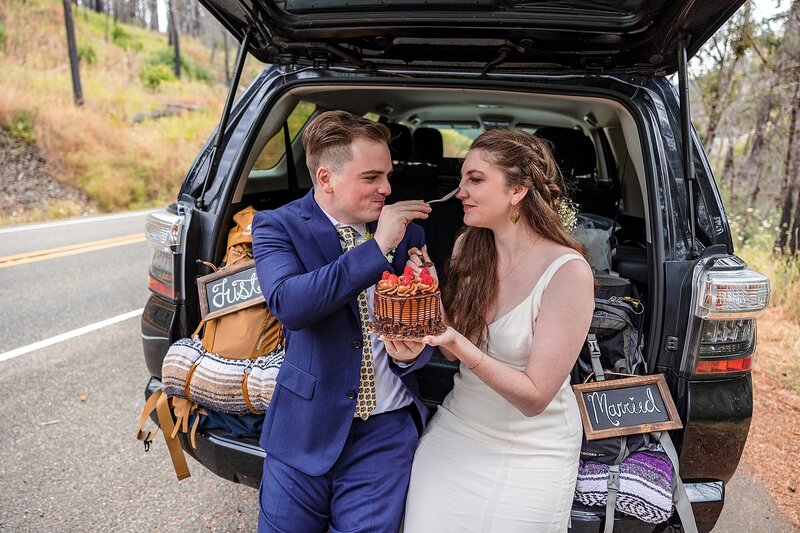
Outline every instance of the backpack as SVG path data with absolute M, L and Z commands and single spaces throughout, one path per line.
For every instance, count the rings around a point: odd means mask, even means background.
M 655 432 L 587 441 L 584 436 L 580 453 L 580 463 L 575 499 L 586 505 L 606 505 L 604 533 L 613 531 L 615 510 L 619 509 L 649 523 L 659 523 L 671 518 L 673 505 L 677 510 L 684 530 L 691 532 L 697 531 L 692 509 L 679 475 L 677 454 L 667 432 Z M 648 373 L 642 353 L 642 329 L 644 308 L 634 285 L 626 279 L 610 275 L 595 275 L 596 283 L 595 307 L 586 341 L 572 370 L 571 381 L 573 385 L 593 380 L 601 381 Z
M 256 304 L 206 320 L 202 320 L 190 338 L 180 339 L 170 346 L 162 365 L 162 387 L 148 398 L 141 414 L 137 438 L 143 442 L 147 452 L 158 430 L 146 433 L 143 429 L 148 417 L 155 415 L 162 430 L 179 481 L 190 476 L 187 463 L 177 436 L 179 432 L 188 436 L 191 447 L 196 448 L 196 431 L 205 426 L 237 428 L 237 432 L 251 431 L 260 425 L 271 397 L 278 371 L 283 360 L 285 345 L 282 326 L 263 304 Z M 202 262 L 215 271 L 225 271 L 252 259 L 251 223 L 256 211 L 248 206 L 233 216 L 235 224 L 228 234 L 227 250 L 219 270 L 213 264 Z
M 602 381 L 606 379 L 614 379 L 623 375 L 640 375 L 647 374 L 641 346 L 641 330 L 644 309 L 635 286 L 629 280 L 609 275 L 595 275 L 596 286 L 595 307 L 587 339 L 572 371 L 571 384 L 578 384 L 591 380 Z M 587 441 L 584 437 L 579 458 L 607 464 L 619 463 L 632 452 L 654 449 L 648 434 Z
M 282 328 L 263 304 L 246 308 L 201 323 L 202 331 L 201 342 L 205 350 L 228 359 L 254 359 L 271 353 L 282 341 Z M 251 223 L 257 211 L 252 207 L 247 207 L 236 213 L 233 217 L 235 224 L 228 234 L 227 250 L 223 260 L 223 265 L 219 270 L 212 263 L 203 263 L 214 271 L 224 270 L 252 259 L 252 244 Z M 242 332 L 259 332 L 259 335 L 243 335 Z M 193 337 L 200 331 L 196 331 Z

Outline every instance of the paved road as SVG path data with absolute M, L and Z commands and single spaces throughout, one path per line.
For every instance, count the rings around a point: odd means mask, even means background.
M 148 376 L 143 360 L 137 316 L 4 361 L 1 354 L 142 307 L 146 298 L 147 244 L 139 242 L 0 269 L 0 436 L 0 531 L 254 531 L 257 512 L 257 492 L 216 478 L 190 459 L 191 478 L 177 483 L 163 441 L 159 438 L 147 455 L 135 437 L 135 428 L 143 400 L 142 391 Z M 10 255 L 142 232 L 142 214 L 125 218 L 10 232 L 0 230 L 0 259 Z M 728 503 L 716 531 L 794 532 L 779 513 L 763 487 L 743 468 L 728 487 Z
M 178 483 L 162 440 L 158 439 L 147 455 L 134 436 L 148 375 L 142 355 L 138 316 L 119 323 L 0 362 L 0 531 L 253 531 L 257 514 L 257 491 L 222 481 L 190 459 L 192 478 Z M 147 297 L 146 270 L 149 258 L 147 244 L 140 242 L 2 268 L 2 258 L 27 252 L 52 249 L 143 232 L 144 213 L 126 217 L 74 224 L 32 227 L 21 231 L 0 230 L 0 360 L 3 353 L 109 318 L 142 308 Z

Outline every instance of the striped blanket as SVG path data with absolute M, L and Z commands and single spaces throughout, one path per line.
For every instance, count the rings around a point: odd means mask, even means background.
M 186 397 L 185 390 L 186 378 L 193 364 L 200 359 L 191 379 L 189 392 L 192 400 L 205 407 L 225 413 L 236 414 L 250 413 L 243 394 L 243 382 L 246 387 L 249 400 L 253 408 L 259 413 L 265 412 L 271 399 L 275 386 L 277 374 L 284 357 L 284 348 L 280 344 L 273 352 L 253 360 L 238 360 L 224 358 L 205 350 L 198 338 L 192 339 L 181 339 L 171 345 L 163 361 L 162 368 L 162 388 L 168 396 Z
M 620 464 L 620 487 L 614 509 L 649 523 L 660 523 L 669 519 L 673 512 L 672 487 L 673 475 L 672 466 L 666 454 L 660 451 L 634 452 Z M 575 500 L 590 506 L 606 506 L 608 486 L 608 465 L 592 461 L 581 461 L 576 485 Z

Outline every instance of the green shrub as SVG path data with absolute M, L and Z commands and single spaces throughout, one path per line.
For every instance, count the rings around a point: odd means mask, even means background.
M 138 51 L 142 50 L 142 44 L 135 39 L 132 34 L 123 27 L 119 25 L 115 24 L 112 30 L 111 36 L 114 43 L 125 50 L 131 49 L 134 51 Z
M 77 53 L 79 61 L 82 61 L 89 65 L 93 65 L 96 61 L 96 53 L 94 49 L 91 45 L 87 44 L 79 44 L 78 47 Z
M 140 70 L 138 74 L 140 79 L 146 87 L 154 91 L 158 89 L 162 82 L 175 81 L 176 79 L 173 72 L 168 66 L 161 64 L 145 64 Z
M 212 81 L 211 74 L 207 69 L 192 61 L 182 54 L 180 59 L 181 71 L 181 76 L 189 79 L 209 83 Z M 162 65 L 167 66 L 172 72 L 174 69 L 174 48 L 166 48 L 154 53 L 147 59 L 146 63 L 150 65 Z
M 4 22 L 0 20 L 0 49 L 4 49 L 5 48 L 5 44 L 7 40 L 7 30 Z
M 191 79 L 199 81 L 206 83 L 211 83 L 212 80 L 210 72 L 205 68 L 198 64 L 194 62 L 186 62 L 186 68 L 187 76 Z M 182 69 L 184 63 L 182 60 Z
M 800 323 L 800 256 L 782 255 L 773 248 L 779 231 L 780 213 L 776 207 L 765 213 L 747 207 L 743 213 L 732 214 L 729 219 L 736 254 L 746 261 L 749 266 L 767 276 L 770 280 L 771 287 L 770 306 L 784 306 L 788 317 Z
M 8 132 L 12 139 L 29 144 L 34 144 L 37 140 L 33 129 L 34 123 L 32 114 L 26 110 L 21 110 L 14 115 L 10 123 L 3 124 L 3 128 Z

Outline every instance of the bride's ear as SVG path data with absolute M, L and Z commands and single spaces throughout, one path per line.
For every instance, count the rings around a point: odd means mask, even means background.
M 515 185 L 511 187 L 513 192 L 512 201 L 514 205 L 519 205 L 528 193 L 529 189 L 521 185 Z

